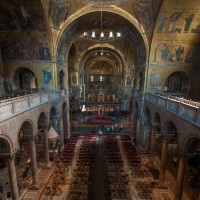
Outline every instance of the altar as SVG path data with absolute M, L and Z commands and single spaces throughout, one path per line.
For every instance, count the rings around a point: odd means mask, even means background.
M 100 93 L 98 95 L 98 102 L 103 102 L 105 100 L 105 96 L 102 92 L 101 90 Z

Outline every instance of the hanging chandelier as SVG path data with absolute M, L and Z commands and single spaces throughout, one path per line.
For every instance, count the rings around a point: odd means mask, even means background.
M 100 88 L 100 95 L 102 92 L 101 83 L 103 78 L 102 75 L 102 57 L 101 56 L 103 56 L 103 45 L 101 51 L 100 56 L 100 60 L 99 73 Z M 102 0 L 101 3 L 101 16 L 100 21 L 101 19 L 100 24 L 101 28 L 100 26 L 100 31 L 101 35 L 100 33 L 100 38 L 101 40 L 104 36 L 103 27 L 102 29 L 103 24 L 103 20 L 102 7 Z
M 103 5 L 101 0 L 101 16 L 100 20 L 101 18 L 100 27 L 101 25 L 100 30 L 100 39 L 101 41 L 104 37 L 104 34 L 102 26 L 103 26 L 103 16 L 102 12 L 103 14 L 102 7 Z

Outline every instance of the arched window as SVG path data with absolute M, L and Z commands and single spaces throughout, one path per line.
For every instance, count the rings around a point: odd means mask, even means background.
M 186 73 L 184 72 L 182 72 L 178 71 L 180 72 L 175 72 L 170 75 L 167 79 L 165 85 L 165 92 L 175 94 L 175 95 L 181 93 L 185 96 L 185 95 L 187 96 L 189 89 L 189 79 Z

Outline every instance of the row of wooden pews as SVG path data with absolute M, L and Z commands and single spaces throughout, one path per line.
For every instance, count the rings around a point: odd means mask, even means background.
M 153 188 L 155 188 L 155 183 L 153 182 L 139 181 L 137 182 L 135 187 L 138 192 L 138 194 L 139 198 L 145 200 L 143 199 L 148 200 L 152 200 L 154 199 L 153 194 Z
M 123 144 L 124 153 L 126 157 L 128 162 L 128 166 L 131 172 L 132 179 L 133 178 L 137 180 L 141 180 L 142 179 L 151 177 L 149 170 L 145 169 L 142 167 L 140 157 L 134 145 L 132 145 L 131 141 L 130 136 L 126 135 L 122 135 L 124 136 L 121 136 L 122 146 Z M 135 186 L 139 199 L 144 200 L 153 200 L 153 192 L 152 188 L 154 188 L 154 184 L 150 182 L 142 181 L 137 181 Z
M 109 185 L 108 183 L 109 189 L 109 198 L 107 199 L 121 199 L 126 200 L 130 199 L 130 191 L 128 185 L 129 180 L 128 179 L 128 175 L 124 173 L 123 164 L 123 160 L 122 160 L 118 144 L 115 133 L 114 135 L 110 135 L 106 136 L 106 153 L 107 165 L 108 179 Z
M 85 135 L 82 141 L 81 147 L 80 148 L 79 157 L 77 160 L 76 167 L 73 174 L 73 180 L 70 189 L 67 199 L 70 200 L 92 200 L 92 183 L 93 179 L 94 163 L 95 154 L 96 136 L 94 135 Z
M 67 178 L 69 171 L 69 166 L 71 165 L 74 155 L 75 148 L 78 140 L 79 139 L 79 135 L 72 135 L 70 139 L 66 145 L 65 146 L 63 151 L 60 156 L 60 157 L 57 158 L 54 163 L 55 163 L 54 172 L 51 178 L 46 187 L 46 190 L 45 195 L 48 196 L 61 196 L 63 192 L 62 190 L 62 186 L 63 186 L 66 184 Z

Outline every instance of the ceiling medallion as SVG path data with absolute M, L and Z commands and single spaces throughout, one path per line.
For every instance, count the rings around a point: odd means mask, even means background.
M 104 5 L 112 5 L 124 3 L 129 1 L 127 0 L 82 0 L 83 3 L 97 4 L 98 5 L 102 3 Z

